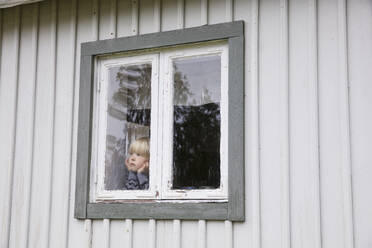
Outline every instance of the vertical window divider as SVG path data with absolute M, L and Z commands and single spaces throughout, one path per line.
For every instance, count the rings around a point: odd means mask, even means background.
M 164 107 L 165 91 L 166 81 L 164 77 L 164 61 L 163 54 L 159 52 L 159 92 L 160 92 L 158 101 L 159 103 L 160 120 L 159 121 L 160 125 L 159 126 L 159 133 L 160 133 L 158 142 L 160 151 L 159 152 L 159 162 L 157 166 L 160 171 L 159 176 L 157 182 L 158 191 L 157 192 L 159 198 L 162 199 L 163 195 L 163 187 L 164 165 L 164 123 L 164 118 L 165 112 Z
M 157 155 L 159 148 L 157 144 L 159 137 L 158 129 L 160 128 L 159 123 L 159 100 L 158 102 L 159 96 L 159 53 L 156 53 L 152 62 L 152 71 L 150 93 L 151 102 L 150 109 L 150 142 L 150 165 L 149 170 L 150 190 L 155 191 L 155 198 L 158 198 L 157 190 L 158 190 L 157 178 L 161 175 L 159 172 L 158 168 L 150 170 L 155 167 L 153 166 L 159 167 L 160 160 Z

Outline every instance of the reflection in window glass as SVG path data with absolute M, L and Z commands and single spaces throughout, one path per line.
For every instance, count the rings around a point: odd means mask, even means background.
M 107 125 L 106 142 L 105 165 L 105 177 L 104 182 L 106 190 L 131 190 L 148 189 L 149 178 L 148 174 L 149 158 L 150 115 L 151 103 L 151 64 L 138 64 L 112 67 L 108 70 L 107 109 Z M 131 152 L 135 154 L 131 157 Z
M 209 55 L 196 57 L 177 59 L 173 61 L 174 96 L 173 97 L 174 106 L 173 158 L 173 178 L 172 189 L 212 189 L 219 188 L 220 184 L 220 104 L 221 94 L 220 90 L 221 86 L 221 59 L 219 55 Z

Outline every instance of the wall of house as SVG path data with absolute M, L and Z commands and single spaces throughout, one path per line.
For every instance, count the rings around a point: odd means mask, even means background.
M 264 248 L 279 247 L 324 248 L 345 247 L 372 248 L 372 194 L 372 154 L 371 150 L 372 130 L 372 1 L 368 0 L 225 0 L 59 0 L 47 0 L 42 2 L 5 9 L 0 11 L 0 150 L 0 247 L 36 247 L 40 248 L 85 247 L 103 248 L 116 247 L 183 247 L 243 247 Z M 246 35 L 245 93 L 246 216 L 246 222 L 158 220 L 92 220 L 80 221 L 73 218 L 75 183 L 80 42 L 105 39 L 244 19 Z

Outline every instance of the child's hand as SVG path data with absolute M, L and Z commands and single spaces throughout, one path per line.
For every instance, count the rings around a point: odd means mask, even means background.
M 139 168 L 137 172 L 140 173 L 144 174 L 148 174 L 149 172 L 149 162 L 147 162 L 149 161 L 145 162 L 141 168 Z

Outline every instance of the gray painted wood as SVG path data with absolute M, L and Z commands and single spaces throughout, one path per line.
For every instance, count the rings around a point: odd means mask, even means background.
M 176 45 L 199 42 L 220 39 L 225 39 L 241 35 L 243 30 L 243 22 L 239 21 L 233 22 L 185 29 L 181 30 L 176 30 L 164 32 L 148 34 L 137 36 L 119 38 L 117 39 L 103 40 L 95 42 L 83 43 L 81 49 L 81 55 L 99 55 L 144 49 L 162 47 Z
M 201 219 L 224 220 L 227 216 L 227 203 L 168 203 L 163 202 L 161 203 L 89 203 L 87 206 L 87 218 L 96 219 L 108 218 L 113 219 L 123 219 L 127 218 L 140 219 L 187 219 L 194 220 Z
M 228 123 L 228 137 L 229 141 L 228 148 L 228 185 L 229 196 L 228 209 L 228 218 L 226 219 L 237 221 L 244 221 L 244 210 L 245 196 L 244 191 L 245 187 L 244 180 L 244 39 L 242 36 L 229 39 L 229 86 Z
M 90 154 L 91 155 L 90 145 L 91 143 L 91 130 L 92 102 L 91 102 L 93 90 L 92 79 L 92 74 L 93 60 L 92 56 L 81 56 L 80 76 L 79 117 L 77 156 L 76 178 L 75 213 L 75 218 L 86 218 L 86 210 L 89 194 Z

